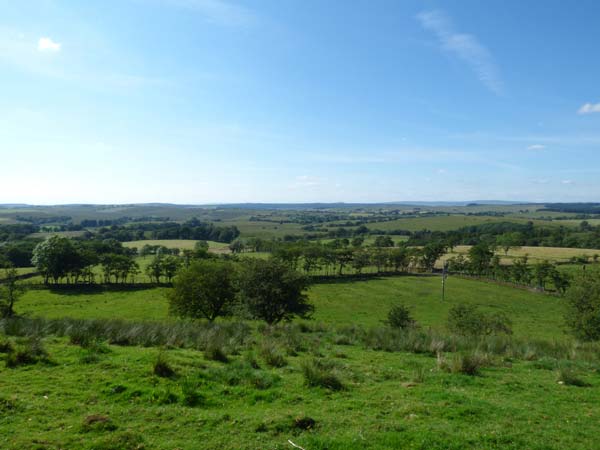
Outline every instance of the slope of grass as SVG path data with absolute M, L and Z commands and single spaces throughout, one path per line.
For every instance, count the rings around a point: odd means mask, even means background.
M 563 334 L 562 302 L 560 298 L 492 283 L 449 277 L 446 284 L 445 302 L 441 301 L 441 277 L 421 277 L 407 276 L 405 277 L 392 277 L 362 281 L 348 281 L 314 285 L 310 291 L 310 297 L 315 305 L 315 319 L 329 323 L 346 324 L 376 325 L 385 320 L 388 312 L 392 305 L 402 303 L 410 307 L 416 320 L 424 327 L 444 327 L 448 310 L 451 306 L 461 303 L 475 304 L 490 312 L 502 311 L 512 319 L 514 335 L 549 339 L 560 338 Z
M 559 298 L 496 284 L 450 277 L 446 286 L 446 301 L 441 303 L 441 279 L 437 277 L 402 276 L 358 281 L 343 280 L 313 285 L 309 291 L 309 296 L 316 309 L 314 320 L 341 325 L 359 324 L 367 326 L 378 325 L 384 320 L 391 306 L 397 303 L 404 303 L 412 309 L 415 317 L 423 326 L 440 328 L 444 326 L 448 309 L 457 303 L 470 303 L 478 305 L 489 311 L 503 311 L 514 321 L 514 331 L 517 336 L 541 337 L 551 339 L 562 335 L 562 306 Z M 119 318 L 135 320 L 159 320 L 167 318 L 166 288 L 126 290 L 84 290 L 80 291 L 62 290 L 30 290 L 17 305 L 17 312 L 31 316 L 91 318 Z
M 174 349 L 161 351 L 176 373 L 171 378 L 161 378 L 152 373 L 159 349 L 111 346 L 95 358 L 84 358 L 91 352 L 70 344 L 64 339 L 46 338 L 50 363 L 11 368 L 0 365 L 0 447 L 4 449 L 56 449 L 61 448 L 96 449 L 290 449 L 289 440 L 306 449 L 499 449 L 587 449 L 597 447 L 597 419 L 600 415 L 600 377 L 582 363 L 570 364 L 578 370 L 589 369 L 584 378 L 592 386 L 583 388 L 558 384 L 555 372 L 536 362 L 498 362 L 495 367 L 484 368 L 477 378 L 438 370 L 433 356 L 372 351 L 352 346 L 318 346 L 287 358 L 287 367 L 268 369 L 259 359 L 260 369 L 243 369 L 242 356 L 232 356 L 228 364 L 206 360 L 199 351 Z M 344 389 L 337 391 L 306 385 L 301 368 L 303 363 L 312 359 L 314 352 L 328 359 L 342 380 Z

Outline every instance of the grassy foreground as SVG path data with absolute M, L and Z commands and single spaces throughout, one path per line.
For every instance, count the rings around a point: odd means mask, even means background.
M 594 448 L 597 437 L 597 425 L 600 414 L 600 383 L 596 364 L 574 361 L 556 361 L 544 358 L 528 361 L 497 358 L 476 376 L 445 372 L 438 367 L 435 356 L 370 350 L 356 345 L 339 345 L 314 337 L 309 345 L 298 345 L 286 354 L 280 367 L 270 367 L 266 358 L 245 354 L 228 356 L 228 362 L 209 361 L 203 352 L 186 349 L 162 350 L 162 357 L 175 372 L 168 378 L 152 373 L 160 349 L 103 345 L 101 350 L 83 349 L 64 338 L 45 338 L 48 360 L 32 366 L 0 369 L 0 448 L 7 449 L 292 449 L 288 439 L 306 449 L 455 449 L 472 448 L 535 449 Z M 309 385 L 302 366 L 316 358 L 329 362 L 341 389 Z M 563 364 L 582 374 L 587 388 L 558 383 L 556 367 Z

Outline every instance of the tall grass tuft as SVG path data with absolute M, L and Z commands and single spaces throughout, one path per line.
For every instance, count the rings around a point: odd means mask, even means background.
M 335 391 L 338 391 L 344 389 L 344 385 L 336 373 L 335 366 L 330 361 L 314 358 L 313 359 L 304 361 L 302 365 L 302 371 L 304 376 L 305 384 L 310 387 L 320 387 Z
M 570 386 L 583 387 L 589 387 L 590 384 L 578 377 L 575 372 L 571 369 L 565 366 L 557 368 L 557 379 L 558 383 Z
M 287 361 L 281 348 L 274 342 L 270 339 L 266 338 L 261 342 L 260 349 L 260 354 L 263 359 L 268 366 L 278 368 L 283 367 L 287 365 Z
M 159 377 L 168 378 L 174 377 L 176 374 L 175 370 L 171 367 L 164 351 L 160 350 L 158 353 L 153 365 L 153 373 Z
M 480 375 L 480 369 L 490 364 L 489 356 L 476 352 L 466 352 L 464 353 L 457 353 L 453 355 L 448 359 L 442 353 L 438 354 L 437 359 L 438 368 L 447 372 L 458 374 L 458 373 L 472 376 Z

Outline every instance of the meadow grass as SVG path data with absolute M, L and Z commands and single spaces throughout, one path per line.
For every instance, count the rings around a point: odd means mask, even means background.
M 9 368 L 0 365 L 0 412 L 0 447 L 7 449 L 73 448 L 92 449 L 194 449 L 198 448 L 245 449 L 291 449 L 288 439 L 306 449 L 383 449 L 404 448 L 427 449 L 497 448 L 532 449 L 595 448 L 597 437 L 597 418 L 600 414 L 600 376 L 583 363 L 571 361 L 570 366 L 585 372 L 585 388 L 558 382 L 556 371 L 534 361 L 506 361 L 480 368 L 478 377 L 438 369 L 435 356 L 366 350 L 356 346 L 321 345 L 318 361 L 308 352 L 288 357 L 288 365 L 280 368 L 251 368 L 243 355 L 233 356 L 228 363 L 205 360 L 199 351 L 187 349 L 162 349 L 111 345 L 94 360 L 81 361 L 82 349 L 63 338 L 49 337 L 43 340 L 50 362 Z M 160 351 L 176 375 L 169 377 L 156 376 L 152 371 Z M 422 372 L 415 384 L 415 366 Z
M 136 248 L 139 250 L 146 245 L 155 246 L 159 245 L 170 249 L 177 248 L 181 250 L 193 250 L 198 240 L 179 240 L 175 239 L 171 240 L 164 239 L 166 240 L 143 240 L 123 242 L 123 246 L 129 248 Z M 207 241 L 209 245 L 209 250 L 219 250 L 228 249 L 228 244 L 212 241 Z
M 515 335 L 550 339 L 563 337 L 562 300 L 557 297 L 485 282 L 451 277 L 446 282 L 446 302 L 441 302 L 441 279 L 436 276 L 398 276 L 370 279 L 354 280 L 342 279 L 315 284 L 308 291 L 309 298 L 315 305 L 314 320 L 335 325 L 349 325 L 374 326 L 382 323 L 393 305 L 401 303 L 409 307 L 418 323 L 425 327 L 443 328 L 449 308 L 460 303 L 474 304 L 489 312 L 502 311 L 511 318 Z M 66 317 L 81 318 L 120 318 L 132 320 L 162 320 L 168 318 L 168 307 L 165 294 L 169 288 L 123 289 L 116 287 L 109 289 L 37 289 L 28 291 L 16 306 L 16 310 L 19 314 L 52 318 Z

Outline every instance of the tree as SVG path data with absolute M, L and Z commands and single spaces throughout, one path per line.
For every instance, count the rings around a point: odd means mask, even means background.
M 421 259 L 421 264 L 423 268 L 427 271 L 431 272 L 433 269 L 437 260 L 441 257 L 446 253 L 447 247 L 445 243 L 441 242 L 431 242 L 424 246 L 422 250 Z
M 584 276 L 580 276 L 567 291 L 565 297 L 567 305 L 567 309 L 565 313 L 565 320 L 571 331 L 578 339 L 585 341 L 596 341 L 600 340 L 600 279 L 596 277 Z
M 82 263 L 80 256 L 77 250 L 70 239 L 56 235 L 54 235 L 41 242 L 34 248 L 32 262 L 44 277 L 44 282 L 48 283 L 49 279 L 53 280 L 55 284 L 61 279 L 68 275 L 71 271 L 79 267 Z
M 14 315 L 14 305 L 25 292 L 25 288 L 21 285 L 17 283 L 18 278 L 18 274 L 15 268 L 10 267 L 5 269 L 5 278 L 2 285 L 0 285 L 0 316 L 4 318 L 11 317 Z
M 393 247 L 394 243 L 390 236 L 377 236 L 374 242 L 374 246 L 379 248 L 386 247 Z
M 552 264 L 547 261 L 543 261 L 538 263 L 533 266 L 533 275 L 539 290 L 545 290 L 546 281 L 550 276 L 554 267 Z
M 161 259 L 162 272 L 167 279 L 166 281 L 170 283 L 181 265 L 181 259 L 176 256 L 169 255 Z
M 489 268 L 494 253 L 490 247 L 486 242 L 482 241 L 477 244 L 471 247 L 468 251 L 471 268 L 474 274 L 481 275 L 485 273 L 489 270 Z
M 236 239 L 230 244 L 229 245 L 229 249 L 230 249 L 232 253 L 239 253 L 243 252 L 245 248 L 245 244 L 240 239 Z
M 360 275 L 363 269 L 369 265 L 371 258 L 367 251 L 363 249 L 359 249 L 359 250 L 355 252 L 352 262 L 352 266 L 355 270 L 358 275 Z
M 179 271 L 175 280 L 173 289 L 169 295 L 170 312 L 176 316 L 195 318 L 205 318 L 212 322 L 218 317 L 230 314 L 235 300 L 236 292 L 234 280 L 234 268 L 230 262 L 222 260 L 198 260 L 193 262 L 187 267 Z
M 263 320 L 269 324 L 277 323 L 283 320 L 290 320 L 293 316 L 308 317 L 314 308 L 308 301 L 304 292 L 308 286 L 307 278 L 282 261 L 274 258 L 264 260 L 258 259 L 248 260 L 241 268 L 238 280 L 240 295 L 243 304 L 254 318 Z

